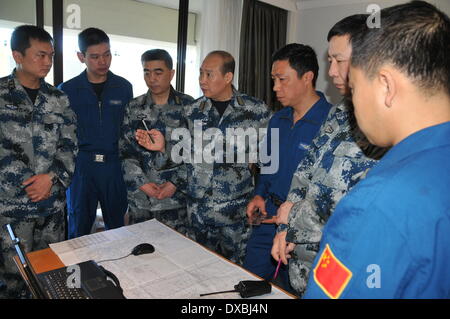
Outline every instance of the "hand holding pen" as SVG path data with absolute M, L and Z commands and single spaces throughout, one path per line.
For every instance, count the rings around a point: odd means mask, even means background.
M 149 130 L 144 119 L 142 119 L 142 122 L 146 130 L 146 131 L 150 131 Z M 149 136 L 149 137 L 152 143 L 155 144 L 155 142 L 152 136 L 151 135 L 150 133 Z
M 165 140 L 163 134 L 159 131 L 155 129 L 147 130 L 138 129 L 136 132 L 135 137 L 138 143 L 138 144 L 142 146 L 148 150 L 153 151 L 165 152 Z

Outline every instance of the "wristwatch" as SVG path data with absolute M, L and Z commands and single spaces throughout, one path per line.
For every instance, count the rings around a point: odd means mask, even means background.
M 288 227 L 288 225 L 286 224 L 279 224 L 276 230 L 277 234 L 278 233 L 287 231 Z

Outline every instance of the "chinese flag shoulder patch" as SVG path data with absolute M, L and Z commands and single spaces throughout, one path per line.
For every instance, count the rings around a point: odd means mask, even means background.
M 326 246 L 320 257 L 319 261 L 313 271 L 314 275 L 314 279 L 317 284 L 324 292 L 328 296 L 333 299 L 339 298 L 341 294 L 347 285 L 350 280 L 352 276 L 352 272 L 343 264 L 335 257 L 328 244 Z

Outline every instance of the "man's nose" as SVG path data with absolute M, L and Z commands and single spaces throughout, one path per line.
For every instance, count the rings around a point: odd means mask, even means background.
M 338 71 L 337 66 L 335 61 L 332 61 L 330 64 L 328 75 L 333 78 L 333 77 L 337 77 L 338 75 Z
M 273 91 L 276 92 L 280 90 L 279 80 L 278 82 L 278 80 L 274 80 L 273 83 Z
M 46 55 L 44 62 L 46 66 L 50 66 L 51 67 L 53 63 L 53 56 L 51 55 Z

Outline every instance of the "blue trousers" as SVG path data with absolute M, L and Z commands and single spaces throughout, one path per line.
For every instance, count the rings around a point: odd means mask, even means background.
M 273 281 L 272 279 L 275 273 L 278 263 L 271 255 L 271 251 L 273 244 L 273 240 L 276 234 L 277 224 L 262 224 L 257 226 L 252 226 L 250 238 L 247 243 L 246 254 L 243 266 L 245 268 L 257 275 L 269 281 Z M 287 266 L 281 263 L 277 278 L 274 282 L 279 286 L 288 291 L 292 291 L 289 283 L 288 270 Z M 273 215 L 276 212 L 276 208 L 269 199 L 266 203 L 266 208 L 269 215 Z
M 121 164 L 117 155 L 106 155 L 106 162 L 95 162 L 93 153 L 80 151 L 77 158 L 76 167 L 74 177 L 67 191 L 68 223 L 68 235 L 69 239 L 89 234 L 96 218 L 96 212 L 99 201 L 106 229 L 111 229 L 124 226 L 124 218 L 127 208 L 127 198 L 126 189 L 121 168 Z

